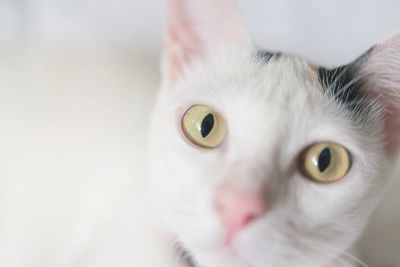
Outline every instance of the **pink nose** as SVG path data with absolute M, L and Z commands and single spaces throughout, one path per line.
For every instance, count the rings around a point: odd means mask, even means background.
M 266 209 L 264 204 L 265 200 L 261 193 L 243 190 L 237 188 L 231 185 L 225 184 L 217 190 L 216 194 L 215 203 L 217 209 L 219 213 L 226 232 L 226 244 L 229 245 L 236 234 L 251 222 L 260 217 L 265 213 Z

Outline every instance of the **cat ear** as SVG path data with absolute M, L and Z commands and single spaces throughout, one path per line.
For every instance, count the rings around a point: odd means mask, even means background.
M 375 95 L 381 100 L 385 110 L 384 117 L 384 130 L 386 141 L 386 148 L 389 155 L 394 155 L 399 151 L 400 141 L 400 29 L 383 42 L 370 49 L 367 53 L 358 60 L 356 71 L 358 76 L 362 78 L 363 84 Z
M 225 45 L 233 45 L 251 43 L 246 31 L 242 18 L 234 0 L 167 0 L 167 15 L 166 32 L 162 63 L 162 73 L 164 82 L 170 85 L 182 74 L 183 68 L 195 58 L 200 58 L 213 49 L 222 47 Z

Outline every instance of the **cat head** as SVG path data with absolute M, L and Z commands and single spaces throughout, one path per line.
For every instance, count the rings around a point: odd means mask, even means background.
M 177 242 L 184 255 L 190 255 L 188 264 L 203 266 L 263 267 L 268 266 L 322 266 L 337 258 L 336 266 L 344 263 L 346 259 L 337 259 L 357 239 L 371 212 L 382 194 L 390 161 L 397 152 L 400 142 L 400 33 L 396 34 L 374 47 L 350 64 L 332 69 L 319 67 L 299 57 L 260 50 L 250 41 L 234 0 L 169 0 L 166 35 L 162 64 L 162 84 L 152 118 L 150 133 L 149 170 L 153 201 L 161 224 Z

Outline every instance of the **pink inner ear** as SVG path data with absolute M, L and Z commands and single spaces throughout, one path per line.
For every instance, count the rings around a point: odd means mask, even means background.
M 250 43 L 240 15 L 234 0 L 168 0 L 167 5 L 167 23 L 166 40 L 164 48 L 163 69 L 165 77 L 168 82 L 174 82 L 182 72 L 183 67 L 195 57 L 203 56 L 206 51 L 211 50 L 220 45 L 232 45 L 245 42 Z
M 387 111 L 385 115 L 385 122 L 384 129 L 387 142 L 386 145 L 386 150 L 389 156 L 394 156 L 398 150 L 398 148 L 400 144 L 400 101 L 398 102 L 397 103 L 395 108 L 392 104 L 388 106 Z
M 399 149 L 400 143 L 400 30 L 382 43 L 376 46 L 371 52 L 367 59 L 360 68 L 360 74 L 365 77 L 365 80 L 371 89 L 372 87 L 375 93 L 382 96 L 382 100 L 386 110 L 385 115 L 384 131 L 386 138 L 386 150 L 389 156 L 396 154 Z
M 195 55 L 200 55 L 202 51 L 201 46 L 202 42 L 199 37 L 195 35 L 195 31 L 192 28 L 194 27 L 193 22 L 186 19 L 182 13 L 182 8 L 171 9 L 169 20 L 168 22 L 167 37 L 164 49 L 165 49 L 167 58 L 165 59 L 168 63 L 168 68 L 169 78 L 171 81 L 175 81 L 177 77 L 182 71 L 184 64 L 188 63 L 189 59 Z

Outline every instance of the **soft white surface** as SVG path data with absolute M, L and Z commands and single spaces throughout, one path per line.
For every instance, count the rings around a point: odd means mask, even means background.
M 138 205 L 134 201 L 142 190 L 144 147 L 147 120 L 158 78 L 154 56 L 119 50 L 104 52 L 81 51 L 74 49 L 51 49 L 15 47 L 11 48 L 2 47 L 0 55 L 0 206 L 0 266 L 74 266 L 99 246 L 112 228 L 119 229 L 120 217 Z
M 1 47 L 0 58 L 0 266 L 79 266 L 94 253 L 106 253 L 111 235 L 116 228 L 123 237 L 126 225 L 119 227 L 121 217 L 136 204 L 132 196 L 138 196 L 142 190 L 144 142 L 147 120 L 158 81 L 157 48 L 161 39 L 162 1 L 66 1 L 32 0 L 23 1 L 3 0 L 0 4 L 0 41 L 9 45 Z M 260 1 L 256 3 L 242 0 L 240 4 L 244 12 L 250 31 L 260 46 L 296 52 L 316 61 L 330 64 L 348 61 L 400 26 L 399 1 L 368 1 L 360 5 L 360 1 L 337 1 L 329 3 L 309 0 L 298 4 L 293 1 Z M 386 200 L 377 212 L 365 237 L 362 251 L 371 266 L 400 266 L 400 213 L 399 204 L 400 179 L 396 179 Z M 137 239 L 146 248 L 152 247 L 151 239 L 139 235 Z M 126 266 L 119 254 L 117 263 L 102 261 L 103 266 Z M 157 253 L 154 266 L 168 266 Z M 37 47 L 12 45 L 21 41 L 36 44 Z M 83 48 L 59 47 L 64 43 L 74 43 Z M 116 43 L 133 44 L 128 48 L 121 49 Z M 51 43 L 59 48 L 45 49 Z

